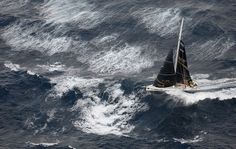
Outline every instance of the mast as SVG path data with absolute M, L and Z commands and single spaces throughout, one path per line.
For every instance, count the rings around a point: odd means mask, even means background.
M 177 47 L 176 51 L 176 55 L 174 67 L 175 73 L 176 73 L 178 58 L 179 54 L 180 40 L 181 42 L 182 30 L 183 26 L 184 18 L 182 18 L 181 23 L 180 30 L 179 34 Z

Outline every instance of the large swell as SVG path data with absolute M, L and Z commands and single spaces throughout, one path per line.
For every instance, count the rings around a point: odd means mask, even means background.
M 235 148 L 234 139 L 236 135 L 235 119 L 236 101 L 236 54 L 235 1 L 231 0 L 223 1 L 184 1 L 180 0 L 173 2 L 161 0 L 130 1 L 78 0 L 46 0 L 42 1 L 28 0 L 5 0 L 0 2 L 0 114 L 0 148 L 141 148 Z M 155 94 L 146 92 L 143 87 L 153 82 L 169 50 L 176 47 L 176 41 L 181 17 L 185 18 L 183 33 L 191 75 L 199 84 L 201 91 L 194 93 L 189 93 L 178 90 Z

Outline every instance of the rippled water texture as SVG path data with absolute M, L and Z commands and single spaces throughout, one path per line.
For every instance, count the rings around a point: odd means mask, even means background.
M 102 0 L 3 0 L 0 3 L 0 127 L 0 148 L 78 148 L 138 148 L 142 149 L 147 148 L 236 148 L 235 140 L 236 134 L 236 47 L 235 43 L 236 39 L 236 0 L 220 0 L 190 1 L 180 0 L 176 1 L 156 0 L 122 0 L 116 1 Z M 179 24 L 182 17 L 185 18 L 183 33 L 191 75 L 198 83 L 202 91 L 194 93 L 187 93 L 179 90 L 156 94 L 147 93 L 142 87 L 153 82 L 169 50 L 176 47 Z

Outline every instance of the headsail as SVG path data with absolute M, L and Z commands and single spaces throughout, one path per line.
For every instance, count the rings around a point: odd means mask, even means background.
M 176 83 L 184 84 L 189 85 L 189 80 L 190 82 L 191 78 L 188 68 L 186 53 L 185 48 L 184 42 L 181 39 L 180 44 L 178 56 L 177 62 L 176 75 Z
M 172 86 L 176 84 L 175 79 L 176 81 L 176 75 L 174 70 L 173 55 L 173 50 L 170 50 L 162 67 L 160 70 L 160 71 L 153 85 L 157 87 L 167 87 Z

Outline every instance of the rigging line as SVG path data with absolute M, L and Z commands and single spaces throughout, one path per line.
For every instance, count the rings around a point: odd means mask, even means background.
M 182 65 L 187 71 L 188 69 L 188 67 L 179 61 L 177 62 Z

